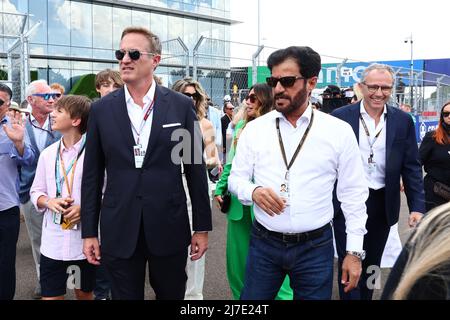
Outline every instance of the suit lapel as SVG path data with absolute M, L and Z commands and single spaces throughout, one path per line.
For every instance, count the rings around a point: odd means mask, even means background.
M 359 125 L 360 107 L 360 103 L 359 103 L 355 105 L 353 110 L 351 110 L 349 119 L 349 123 L 351 126 L 353 130 L 359 145 Z
M 161 87 L 157 85 L 155 91 L 155 103 L 153 109 L 153 114 L 151 127 L 151 131 L 144 161 L 144 166 L 149 160 L 150 155 L 156 144 L 158 136 L 160 132 L 165 121 L 168 108 L 168 102 L 167 97 L 168 91 L 161 89 Z
M 135 141 L 133 135 L 131 127 L 131 122 L 128 113 L 125 98 L 124 88 L 120 88 L 122 89 L 116 90 L 113 94 L 115 98 L 114 103 L 111 107 L 112 111 L 119 128 L 119 131 L 124 138 L 126 144 L 130 151 L 133 150 L 133 146 L 135 145 Z
M 392 107 L 388 106 L 387 107 L 386 128 L 386 164 L 389 164 L 388 157 L 391 152 L 395 136 L 396 127 L 395 125 L 394 112 L 392 111 Z

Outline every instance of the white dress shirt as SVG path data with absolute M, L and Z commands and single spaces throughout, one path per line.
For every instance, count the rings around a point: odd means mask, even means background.
M 131 123 L 133 135 L 136 143 L 139 135 L 139 144 L 142 146 L 143 150 L 147 150 L 147 148 L 151 131 L 151 127 L 153 116 L 153 109 L 144 124 L 141 132 L 139 133 L 145 114 L 155 98 L 155 92 L 156 86 L 155 81 L 153 81 L 151 86 L 146 94 L 143 99 L 144 106 L 143 108 L 139 105 L 135 103 L 128 90 L 126 85 L 124 86 L 125 96 L 128 114 Z
M 330 222 L 333 217 L 332 195 L 335 182 L 338 180 L 337 195 L 346 219 L 347 250 L 362 251 L 363 237 L 366 232 L 365 225 L 367 217 L 365 202 L 368 196 L 368 191 L 357 142 L 352 129 L 347 123 L 322 112 L 315 111 L 313 123 L 308 136 L 290 171 L 289 185 L 290 205 L 279 215 L 271 217 L 255 204 L 254 207 L 255 219 L 269 230 L 286 233 L 297 233 L 309 231 L 319 228 Z M 310 105 L 297 122 L 297 128 L 293 127 L 280 112 L 273 111 L 248 123 L 240 136 L 228 184 L 229 190 L 236 195 L 244 205 L 253 205 L 252 194 L 255 188 L 259 186 L 270 188 L 279 193 L 281 185 L 284 181 L 286 169 L 279 144 L 276 126 L 276 118 L 280 118 L 280 129 L 288 163 L 289 163 L 311 119 L 312 109 Z
M 368 160 L 370 156 L 370 147 L 368 138 L 364 127 L 361 120 L 359 120 L 359 145 L 361 156 L 366 178 L 368 182 L 369 188 L 377 190 L 385 187 L 386 150 L 386 127 L 385 129 L 387 110 L 386 106 L 384 107 L 384 111 L 377 126 L 375 126 L 375 121 L 365 110 L 363 101 L 361 101 L 360 107 L 360 111 L 370 135 L 369 139 L 373 145 L 373 160 L 376 164 L 375 168 L 373 172 L 369 169 Z M 375 136 L 380 132 L 380 134 L 373 144 Z
M 49 123 L 50 116 L 48 116 L 43 126 L 41 127 L 39 123 L 36 119 L 31 113 L 30 115 L 30 119 L 34 126 L 33 127 L 33 131 L 37 147 L 41 153 L 46 147 L 46 142 L 49 135 L 49 130 L 51 133 L 51 129 Z M 41 128 L 43 129 L 38 129 Z

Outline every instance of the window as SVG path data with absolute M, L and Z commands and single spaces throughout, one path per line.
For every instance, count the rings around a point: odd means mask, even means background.
M 71 13 L 70 2 L 62 0 L 48 0 L 48 36 L 49 34 L 48 42 L 49 44 L 60 45 L 70 45 L 70 34 L 71 20 L 70 22 Z
M 92 36 L 93 32 L 92 27 L 92 5 L 87 3 L 83 3 L 72 1 L 71 4 L 71 42 L 72 46 L 85 47 L 92 47 Z
M 113 37 L 112 14 L 112 7 L 96 5 L 93 5 L 93 48 L 109 49 L 109 50 L 113 49 Z

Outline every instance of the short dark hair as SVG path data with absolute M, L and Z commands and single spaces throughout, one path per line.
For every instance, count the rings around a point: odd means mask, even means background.
M 100 89 L 102 83 L 109 83 L 111 79 L 113 83 L 113 84 L 118 87 L 123 87 L 124 83 L 118 71 L 109 69 L 105 69 L 96 74 L 95 81 L 95 85 L 96 89 Z
M 287 59 L 291 59 L 295 60 L 299 68 L 301 75 L 306 78 L 311 78 L 319 75 L 321 68 L 321 58 L 319 54 L 309 47 L 305 46 L 292 46 L 287 48 L 278 50 L 272 53 L 267 60 L 267 64 L 271 72 L 273 67 L 278 65 L 282 63 Z
M 85 96 L 77 95 L 69 95 L 63 96 L 56 102 L 56 108 L 60 108 L 66 110 L 70 115 L 71 119 L 81 119 L 79 127 L 80 133 L 83 134 L 86 132 L 89 113 L 91 105 L 91 100 Z
M 11 99 L 13 94 L 12 91 L 9 86 L 8 86 L 4 84 L 0 83 L 0 91 L 3 92 L 4 92 L 8 94 L 10 99 Z

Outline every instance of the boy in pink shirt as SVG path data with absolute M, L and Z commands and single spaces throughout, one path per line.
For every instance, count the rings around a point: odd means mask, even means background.
M 51 113 L 52 129 L 62 133 L 61 140 L 51 145 L 42 152 L 39 159 L 35 177 L 30 193 L 32 202 L 38 211 L 44 214 L 42 230 L 40 276 L 42 300 L 57 300 L 64 299 L 67 285 L 74 289 L 77 300 L 92 300 L 92 293 L 95 277 L 95 268 L 87 262 L 82 250 L 80 215 L 80 198 L 84 156 L 85 136 L 89 111 L 91 103 L 88 98 L 81 96 L 64 96 L 56 103 L 55 110 Z M 67 281 L 69 274 L 72 274 L 71 281 Z

